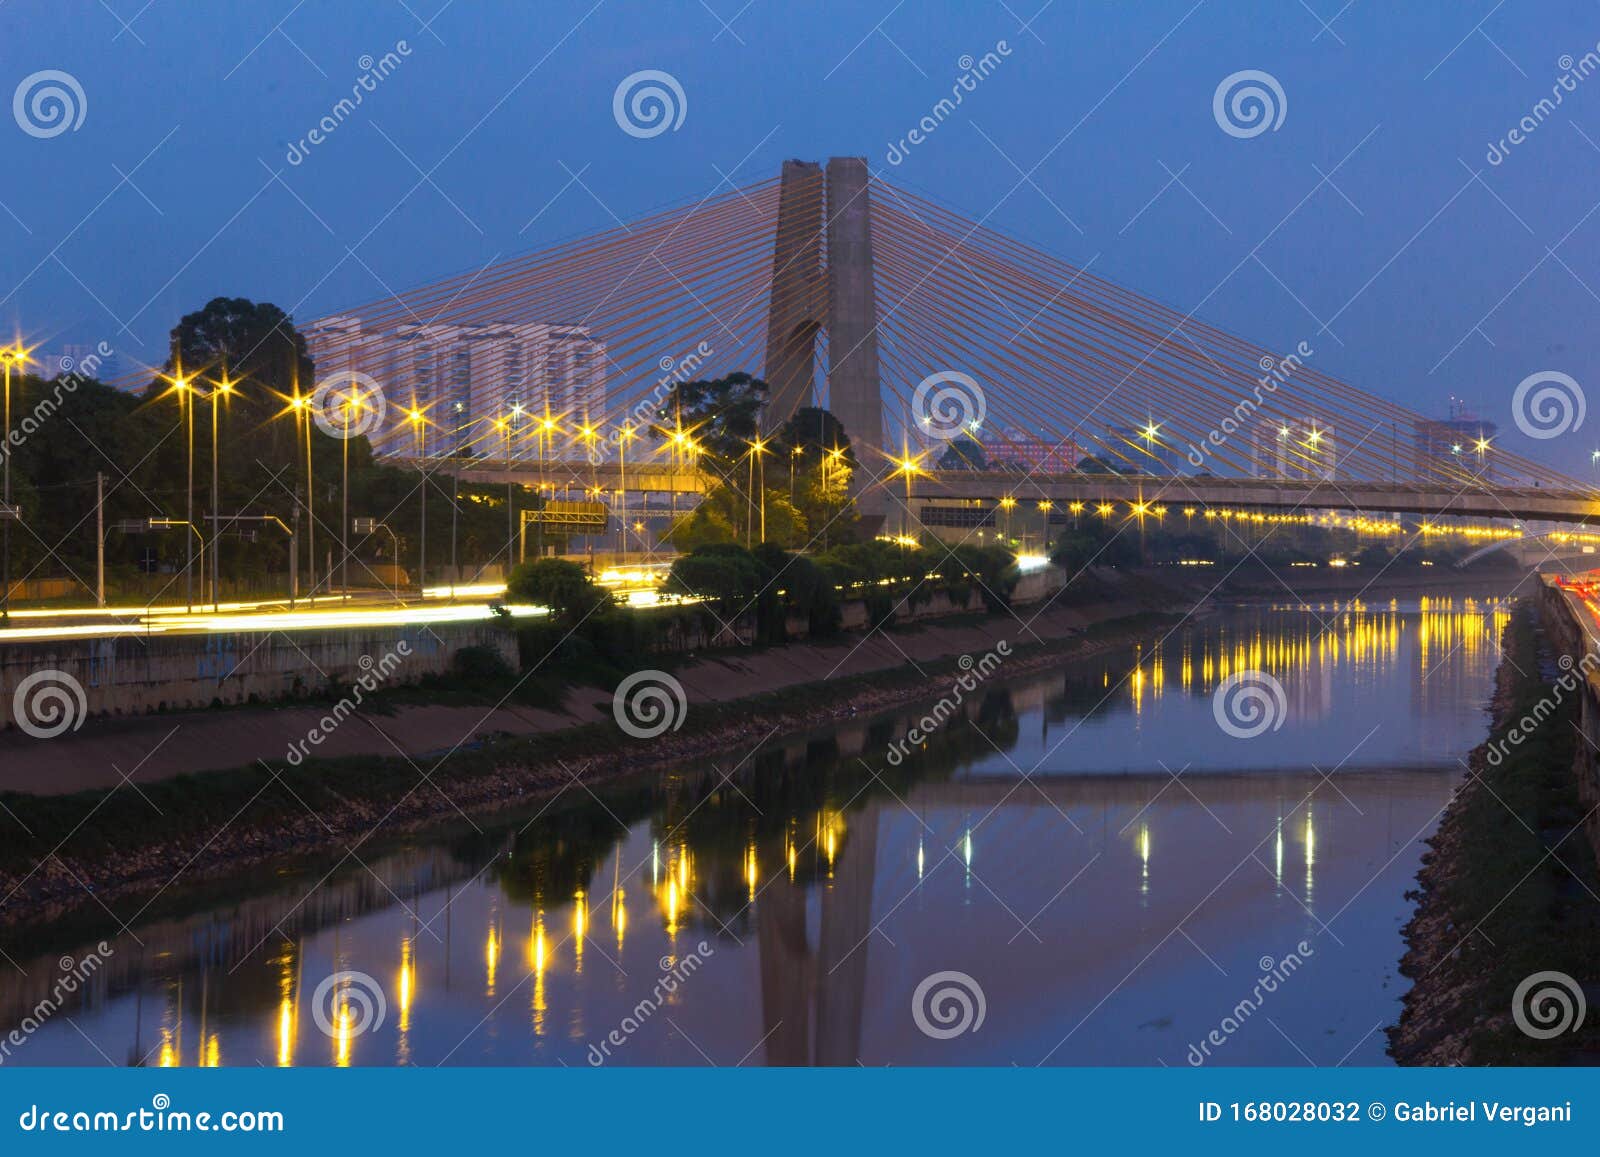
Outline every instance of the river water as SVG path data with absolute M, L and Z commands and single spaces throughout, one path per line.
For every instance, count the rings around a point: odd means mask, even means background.
M 0 1062 L 7 1064 L 285 1065 L 1379 1064 L 1406 983 L 1396 970 L 1421 851 L 1480 737 L 1508 602 L 1460 597 L 1232 608 L 1150 644 L 1006 682 L 1004 665 L 951 711 L 926 704 L 598 792 L 574 785 L 536 814 L 496 819 L 241 884 L 245 899 L 194 898 L 161 920 L 54 944 L 6 943 L 0 990 Z M 1241 671 L 1265 671 L 1283 690 L 1242 707 L 1219 724 L 1216 688 Z M 92 978 L 45 1009 L 67 966 Z M 897 745 L 928 714 L 923 742 Z

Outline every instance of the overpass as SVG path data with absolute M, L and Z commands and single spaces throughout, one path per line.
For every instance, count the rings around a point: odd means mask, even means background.
M 909 480 L 909 499 L 914 514 L 930 506 L 966 505 L 990 510 L 1008 498 L 1025 507 L 1045 500 L 1056 506 L 1114 504 L 1127 514 L 1151 506 L 1262 510 L 1339 510 L 1421 516 L 1600 524 L 1600 492 L 1574 486 L 1565 488 L 1431 482 L 1219 477 L 1200 475 L 1140 475 L 957 470 L 915 470 Z M 429 469 L 459 473 L 465 481 L 503 485 L 508 481 L 558 496 L 577 495 L 597 489 L 605 496 L 615 495 L 624 482 L 630 495 L 674 494 L 701 497 L 719 481 L 712 473 L 693 466 L 652 461 L 626 463 L 579 460 L 493 462 L 479 459 L 430 460 Z M 889 468 L 873 485 L 904 504 L 908 495 L 905 476 Z M 416 459 L 395 459 L 414 468 Z

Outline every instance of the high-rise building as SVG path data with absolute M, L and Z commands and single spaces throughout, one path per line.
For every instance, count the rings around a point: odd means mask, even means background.
M 412 437 L 405 416 L 415 406 L 428 414 L 430 454 L 478 449 L 484 456 L 502 455 L 504 442 L 488 424 L 506 418 L 527 433 L 548 414 L 563 430 L 604 416 L 606 402 L 605 345 L 584 326 L 545 323 L 485 323 L 472 325 L 407 323 L 380 329 L 367 329 L 358 318 L 337 315 L 306 327 L 305 333 L 319 382 L 334 373 L 358 372 L 373 378 L 383 391 L 388 411 L 383 430 L 371 435 L 378 452 L 409 452 Z M 514 437 L 511 448 L 513 457 L 524 458 L 539 454 L 537 437 Z
M 1332 424 L 1315 417 L 1292 421 L 1258 420 L 1252 435 L 1252 472 L 1255 477 L 1266 479 L 1306 480 L 1317 479 L 1331 481 L 1337 477 L 1336 432 Z
M 1416 476 L 1423 478 L 1437 477 L 1458 478 L 1464 473 L 1478 477 L 1487 477 L 1492 474 L 1493 462 L 1491 443 L 1497 432 L 1497 426 L 1463 411 L 1443 420 L 1418 419 L 1414 424 L 1414 465 Z

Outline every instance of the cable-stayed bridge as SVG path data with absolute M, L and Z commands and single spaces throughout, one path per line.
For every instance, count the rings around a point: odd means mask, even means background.
M 383 391 L 386 413 L 356 420 L 383 450 L 405 457 L 452 458 L 477 480 L 516 480 L 552 491 L 701 493 L 709 484 L 692 437 L 662 412 L 674 383 L 747 371 L 770 385 L 764 434 L 803 406 L 825 406 L 841 420 L 856 449 L 862 507 L 883 512 L 900 503 L 981 506 L 1006 502 L 1321 508 L 1600 522 L 1597 493 L 1552 468 L 1500 448 L 1490 428 L 1440 439 L 1440 423 L 1321 371 L 1309 343 L 1277 351 L 1235 336 L 874 176 L 859 157 L 788 163 L 779 175 L 305 324 L 320 380 L 359 374 Z

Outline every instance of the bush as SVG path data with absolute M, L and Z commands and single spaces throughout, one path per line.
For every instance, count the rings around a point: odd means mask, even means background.
M 515 673 L 498 650 L 488 646 L 468 646 L 457 652 L 452 661 L 453 672 L 462 679 L 471 682 L 494 682 L 512 677 Z

